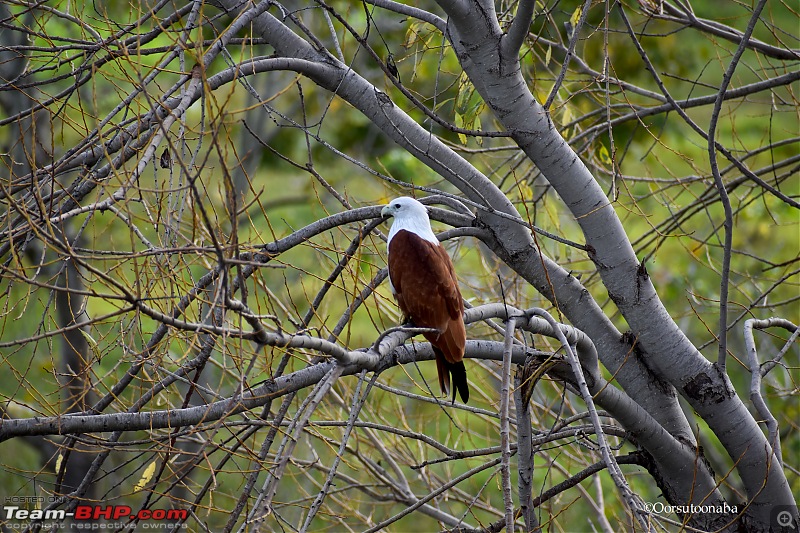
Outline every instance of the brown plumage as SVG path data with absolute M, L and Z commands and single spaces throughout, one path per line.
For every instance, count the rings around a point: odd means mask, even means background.
M 424 206 L 409 198 L 400 198 L 385 208 L 384 214 L 395 215 L 395 223 L 390 233 L 388 262 L 390 282 L 401 311 L 417 327 L 436 329 L 437 333 L 432 332 L 422 334 L 431 344 L 435 353 L 440 387 L 445 395 L 449 392 L 452 379 L 454 401 L 456 389 L 464 403 L 468 401 L 469 391 L 463 358 L 466 340 L 466 334 L 463 318 L 464 307 L 452 261 L 444 248 L 434 239 Z M 410 225 L 403 215 L 414 215 Z M 414 230 L 423 222 L 420 232 Z

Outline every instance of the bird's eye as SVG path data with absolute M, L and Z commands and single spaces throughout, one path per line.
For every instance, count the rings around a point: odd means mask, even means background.
M 394 208 L 399 209 L 401 208 L 401 204 L 400 203 L 396 203 L 395 205 L 394 203 Z

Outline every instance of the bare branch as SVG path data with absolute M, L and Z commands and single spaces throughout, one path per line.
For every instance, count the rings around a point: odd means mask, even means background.
M 748 354 L 748 362 L 751 375 L 750 388 L 750 398 L 767 427 L 769 435 L 769 442 L 772 447 L 777 461 L 783 465 L 783 461 L 777 421 L 766 404 L 762 395 L 761 386 L 762 377 L 772 368 L 776 365 L 791 345 L 797 340 L 800 330 L 796 325 L 785 319 L 772 318 L 767 320 L 750 319 L 745 321 L 744 328 L 744 336 Z M 791 332 L 792 334 L 776 357 L 770 360 L 769 365 L 759 363 L 753 333 L 753 328 L 760 329 L 766 329 L 771 327 L 781 327 Z

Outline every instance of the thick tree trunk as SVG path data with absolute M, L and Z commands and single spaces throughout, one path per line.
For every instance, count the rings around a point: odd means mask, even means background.
M 610 202 L 584 164 L 559 134 L 549 118 L 549 114 L 534 98 L 521 75 L 517 53 L 504 53 L 502 34 L 493 14 L 483 11 L 478 15 L 477 3 L 441 3 L 450 15 L 451 41 L 464 68 L 488 105 L 526 154 L 553 186 L 572 213 L 584 233 L 589 253 L 612 299 L 630 326 L 637 348 L 634 353 L 662 379 L 676 388 L 709 425 L 730 455 L 744 483 L 749 499 L 746 514 L 758 523 L 768 525 L 773 505 L 794 505 L 791 490 L 766 438 L 731 385 L 726 375 L 705 359 L 674 322 L 659 299 L 644 266 L 639 263 L 622 225 Z M 665 412 L 663 401 L 668 400 L 670 416 L 666 427 L 677 436 L 686 438 L 685 427 L 676 415 L 679 406 L 669 392 L 656 394 L 643 388 L 633 388 L 617 377 L 626 390 L 654 415 Z M 603 359 L 612 371 L 624 362 L 607 357 Z M 583 324 L 580 315 L 567 313 L 572 323 Z M 510 257 L 510 266 L 522 265 Z

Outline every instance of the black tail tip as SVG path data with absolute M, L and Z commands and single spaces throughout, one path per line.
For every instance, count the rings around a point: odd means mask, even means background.
M 455 400 L 456 391 L 458 391 L 460 398 L 464 404 L 468 403 L 469 395 L 469 389 L 467 381 L 467 376 L 465 366 L 463 362 L 454 363 L 448 364 L 448 369 L 450 373 L 453 385 L 452 400 L 453 404 Z

